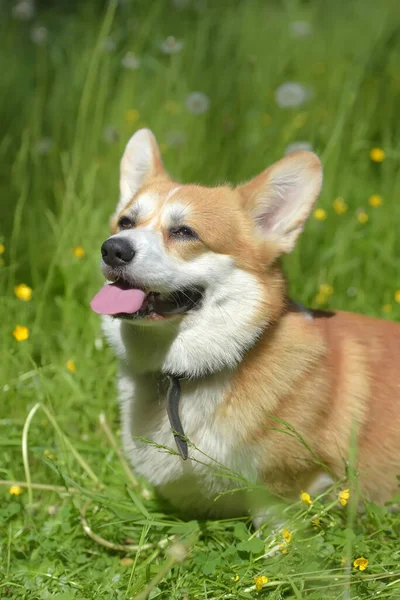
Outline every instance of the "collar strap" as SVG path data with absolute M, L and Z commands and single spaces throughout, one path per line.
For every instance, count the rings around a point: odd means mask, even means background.
M 298 311 L 303 313 L 307 319 L 311 320 L 313 319 L 313 315 L 311 310 L 305 307 L 301 304 L 299 302 L 293 301 L 294 304 L 298 310 Z
M 167 412 L 171 428 L 173 430 L 175 442 L 180 455 L 183 460 L 187 460 L 188 456 L 188 446 L 179 413 L 179 405 L 181 394 L 181 388 L 179 378 L 172 375 L 168 375 L 169 383 L 167 394 Z

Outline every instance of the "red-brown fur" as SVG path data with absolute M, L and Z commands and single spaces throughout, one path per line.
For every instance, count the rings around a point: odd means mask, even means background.
M 321 313 L 312 320 L 305 319 L 304 314 L 289 309 L 272 328 L 268 329 L 240 366 L 234 379 L 233 390 L 221 408 L 221 414 L 229 411 L 230 417 L 241 423 L 239 431 L 251 442 L 264 445 L 266 461 L 265 481 L 273 491 L 286 495 L 305 488 L 322 469 L 315 462 L 323 462 L 335 477 L 343 478 L 350 450 L 353 428 L 358 426 L 358 472 L 362 490 L 376 502 L 389 501 L 398 488 L 396 476 L 400 475 L 400 363 L 398 351 L 400 347 L 400 325 L 345 312 Z M 296 438 L 270 428 L 285 430 L 285 426 L 270 419 L 269 415 L 289 423 L 312 449 L 314 455 Z

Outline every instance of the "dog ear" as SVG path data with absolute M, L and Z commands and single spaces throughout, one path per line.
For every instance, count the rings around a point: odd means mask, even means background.
M 147 129 L 140 129 L 130 139 L 127 144 L 120 165 L 120 198 L 114 216 L 119 214 L 140 188 L 152 178 L 167 174 L 164 169 L 156 140 L 152 132 Z
M 288 253 L 292 251 L 319 194 L 322 183 L 322 166 L 317 156 L 311 152 L 299 151 L 288 156 L 274 164 L 252 180 L 238 188 L 243 200 L 243 204 L 253 219 L 258 230 L 264 238 L 277 242 L 281 253 Z

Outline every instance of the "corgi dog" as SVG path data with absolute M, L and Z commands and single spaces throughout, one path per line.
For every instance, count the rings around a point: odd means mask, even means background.
M 112 235 L 101 246 L 101 267 L 107 282 L 90 304 L 93 310 L 102 315 L 104 332 L 120 361 L 118 383 L 124 449 L 135 471 L 155 486 L 161 496 L 183 516 L 227 518 L 259 511 L 250 488 L 264 485 L 273 495 L 296 500 L 301 492 L 316 493 L 345 476 L 352 440 L 356 434 L 358 483 L 364 496 L 377 503 L 389 501 L 398 489 L 400 470 L 400 324 L 343 312 L 332 313 L 300 309 L 289 297 L 279 258 L 293 249 L 321 190 L 322 164 L 313 152 L 299 151 L 285 157 L 248 182 L 238 186 L 205 187 L 177 183 L 165 172 L 156 141 L 151 131 L 142 128 L 127 143 L 120 167 L 120 198 L 111 221 Z

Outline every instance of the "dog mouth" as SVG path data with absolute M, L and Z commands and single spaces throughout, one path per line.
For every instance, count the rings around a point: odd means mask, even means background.
M 167 293 L 162 293 L 154 291 L 147 292 L 140 288 L 134 287 L 122 279 L 114 283 L 105 285 L 92 300 L 90 305 L 93 311 L 99 314 L 112 316 L 119 319 L 136 320 L 144 319 L 159 320 L 171 316 L 184 314 L 199 307 L 205 291 L 199 288 L 183 289 Z

